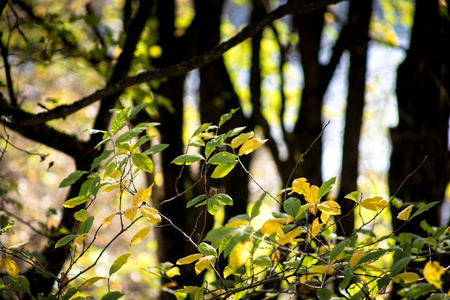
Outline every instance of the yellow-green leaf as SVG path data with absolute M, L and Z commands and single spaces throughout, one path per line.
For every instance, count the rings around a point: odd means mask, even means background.
M 88 288 L 89 287 L 98 281 L 102 279 L 109 279 L 105 277 L 96 276 L 94 277 L 93 277 L 89 279 L 82 283 L 79 287 L 80 289 L 84 288 Z
M 352 192 L 348 194 L 343 198 L 348 199 L 353 201 L 356 202 L 360 201 L 359 200 L 359 192 L 357 191 L 353 191 L 355 192 Z
M 361 258 L 365 255 L 363 250 L 356 250 L 352 255 L 349 262 L 350 266 L 353 267 L 357 265 Z
M 286 234 L 276 242 L 279 244 L 284 245 L 291 242 L 297 237 L 301 230 L 299 227 L 297 227 Z
M 254 136 L 254 132 L 253 131 L 246 133 L 242 133 L 236 137 L 232 139 L 231 143 L 231 147 L 234 149 L 238 147 Z
M 395 276 L 393 280 L 394 282 L 399 283 L 401 283 L 402 280 L 405 283 L 403 284 L 408 284 L 413 283 L 419 280 L 420 278 L 421 277 L 417 274 L 412 272 L 403 272 L 405 273 L 400 273 Z
M 204 256 L 203 254 L 199 253 L 195 254 L 193 254 L 180 259 L 175 263 L 178 265 L 180 265 L 189 264 L 193 262 L 198 260 L 199 259 Z
M 249 257 L 250 257 L 253 244 L 251 240 L 249 239 L 244 243 L 238 242 L 240 243 L 236 244 L 230 254 L 230 265 L 234 268 L 236 269 L 243 265 Z
M 114 212 L 114 213 L 105 218 L 103 222 L 102 223 L 102 227 L 105 227 L 109 225 L 109 224 L 112 220 L 117 214 L 119 212 Z
M 78 196 L 70 199 L 66 201 L 63 205 L 64 207 L 68 208 L 72 208 L 79 205 L 84 203 L 90 200 L 90 198 L 83 195 L 84 196 Z
M 293 181 L 292 185 L 293 191 L 301 195 L 305 195 L 309 192 L 310 188 L 310 184 L 308 182 L 306 178 L 302 177 L 303 178 L 298 178 Z
M 118 271 L 120 268 L 128 262 L 128 259 L 131 254 L 132 253 L 128 253 L 120 256 L 116 259 L 110 268 L 109 273 L 110 278 L 111 276 L 111 275 Z
M 412 211 L 412 209 L 414 206 L 415 205 L 410 205 L 407 207 L 398 214 L 397 218 L 401 220 L 406 221 L 408 220 Z
M 238 156 L 249 154 L 261 146 L 266 142 L 267 142 L 267 139 L 263 140 L 262 140 L 258 138 L 254 138 L 254 139 L 249 140 L 244 143 L 239 150 Z
M 195 265 L 195 270 L 197 275 L 199 274 L 206 268 L 210 265 L 215 258 L 215 256 L 209 255 L 210 256 L 205 256 L 201 257 Z
M 119 187 L 119 184 L 113 184 L 115 185 L 110 185 L 105 188 L 102 192 L 102 193 L 106 193 L 110 192 Z
M 19 272 L 19 268 L 16 262 L 13 260 L 7 257 L 4 261 L 7 272 L 7 273 L 13 277 L 14 277 L 18 276 Z
M 124 216 L 131 222 L 133 221 L 136 215 L 137 211 L 137 206 L 133 206 L 125 210 Z
M 442 283 L 440 280 L 441 276 L 444 272 L 444 268 L 436 261 L 428 261 L 425 266 L 423 272 L 423 274 L 425 278 L 428 283 L 433 285 L 437 288 L 440 289 L 442 285 Z
M 74 213 L 74 217 L 77 221 L 82 222 L 83 222 L 87 219 L 88 215 L 87 211 L 84 209 L 82 209 Z
M 152 173 L 153 171 L 153 163 L 151 159 L 146 155 L 142 153 L 134 153 L 136 154 L 132 154 L 132 158 L 133 164 L 143 171 L 145 172 Z
M 145 239 L 151 228 L 152 227 L 144 227 L 144 228 L 139 231 L 139 232 L 135 234 L 131 240 L 130 245 L 134 245 L 139 243 L 143 241 Z
M 173 276 L 181 275 L 180 272 L 179 268 L 177 267 L 172 267 L 172 268 L 166 271 L 166 275 L 170 278 L 175 277 Z
M 319 204 L 318 207 L 319 210 L 329 215 L 340 215 L 341 213 L 341 209 L 340 205 L 336 202 L 332 200 L 328 200 L 330 201 L 325 201 Z
M 372 198 L 368 198 L 362 201 L 361 202 L 361 206 L 369 210 L 376 211 L 380 210 L 389 206 L 388 202 L 381 197 L 374 197 Z

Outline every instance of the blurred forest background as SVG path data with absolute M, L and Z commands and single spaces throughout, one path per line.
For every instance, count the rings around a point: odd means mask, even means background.
M 78 184 L 69 189 L 58 189 L 59 182 L 74 170 L 90 170 L 91 163 L 101 152 L 93 149 L 100 139 L 80 132 L 86 128 L 107 129 L 111 121 L 110 109 L 148 103 L 145 113 L 140 113 L 134 122 L 159 122 L 157 142 L 171 145 L 154 159 L 157 163 L 154 174 L 139 180 L 146 187 L 155 182 L 152 201 L 158 203 L 185 189 L 198 179 L 194 168 L 177 181 L 180 167 L 169 163 L 177 156 L 185 152 L 187 139 L 202 122 L 217 123 L 220 116 L 234 108 L 241 108 L 226 126 L 246 126 L 260 137 L 269 139 L 264 150 L 243 161 L 259 183 L 273 193 L 291 184 L 290 179 L 304 176 L 315 186 L 333 176 L 339 177 L 335 196 L 345 214 L 353 209 L 353 203 L 342 199 L 349 192 L 360 190 L 368 196 L 376 194 L 394 198 L 393 216 L 407 204 L 443 201 L 420 217 L 433 226 L 448 224 L 450 207 L 445 195 L 449 177 L 448 140 L 450 96 L 450 17 L 446 0 L 352 0 L 348 1 L 314 0 L 307 1 L 253 0 L 34 0 L 1 0 L 0 46 L 1 122 L 0 217 L 3 228 L 11 219 L 16 221 L 15 230 L 2 238 L 2 244 L 15 244 L 28 241 L 27 250 L 52 274 L 57 277 L 69 254 L 68 247 L 54 248 L 55 242 L 74 226 L 73 209 L 61 209 L 63 201 L 78 195 Z M 156 294 L 151 276 L 138 270 L 159 262 L 172 261 L 191 253 L 182 236 L 170 226 L 163 226 L 155 231 L 155 239 L 140 248 L 122 289 L 135 297 Z M 224 212 L 226 218 L 246 211 L 248 203 L 259 197 L 246 172 L 236 169 L 224 180 L 207 182 L 232 196 L 235 204 Z M 186 232 L 195 232 L 194 239 L 201 240 L 202 231 L 191 214 L 186 213 L 186 202 L 195 197 L 195 190 L 181 199 L 160 207 L 160 211 Z M 50 292 L 55 279 L 31 269 L 26 274 L 34 292 Z M 343 236 L 353 231 L 354 219 L 350 212 L 337 229 Z M 195 284 L 193 269 L 183 270 L 181 281 L 184 285 Z M 421 232 L 420 219 L 401 228 L 408 232 Z M 396 228 L 397 224 L 387 214 L 379 228 Z M 110 214 L 107 196 L 104 206 L 98 214 L 105 217 Z M 102 272 L 101 263 L 95 272 Z

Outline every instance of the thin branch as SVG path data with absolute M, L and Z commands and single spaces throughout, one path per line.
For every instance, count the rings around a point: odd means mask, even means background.
M 49 111 L 40 113 L 29 117 L 22 115 L 21 117 L 13 119 L 13 122 L 25 126 L 30 126 L 45 122 L 54 119 L 65 117 L 99 100 L 122 91 L 126 88 L 141 83 L 159 79 L 173 77 L 185 74 L 192 70 L 205 66 L 221 56 L 227 51 L 247 39 L 253 36 L 275 20 L 279 19 L 289 14 L 302 13 L 308 12 L 334 4 L 344 0 L 328 0 L 314 1 L 290 1 L 274 10 L 259 21 L 248 25 L 241 31 L 238 34 L 209 51 L 184 62 L 164 68 L 158 68 L 144 72 L 135 76 L 126 78 L 115 83 L 110 84 L 104 88 L 69 105 L 62 105 Z M 8 114 L 8 108 L 3 109 Z

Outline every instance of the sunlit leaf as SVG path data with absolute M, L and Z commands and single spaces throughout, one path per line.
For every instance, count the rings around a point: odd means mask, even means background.
M 208 163 L 217 165 L 218 164 L 229 164 L 235 162 L 237 157 L 236 155 L 228 152 L 220 152 L 212 156 L 208 161 Z
M 203 132 L 208 129 L 210 128 L 208 127 L 210 127 L 212 123 L 205 123 L 201 125 L 193 132 L 195 133 L 193 133 L 191 138 L 202 132 Z
M 253 244 L 251 240 L 248 240 L 244 243 L 237 243 L 234 247 L 230 254 L 230 264 L 234 269 L 238 268 L 244 264 L 248 258 L 250 258 L 252 248 Z
M 417 274 L 412 272 L 403 272 L 405 273 L 400 273 L 395 276 L 393 280 L 393 281 L 397 283 L 401 283 L 403 281 L 404 284 L 408 284 L 413 283 L 419 280 L 420 278 L 421 277 Z
M 315 204 L 319 202 L 318 193 L 319 189 L 317 186 L 313 185 L 312 185 L 309 190 L 304 196 L 305 196 L 305 201 L 309 202 L 307 203 L 311 203 Z
M 126 209 L 124 214 L 125 218 L 126 218 L 131 222 L 133 221 L 137 213 L 137 206 L 133 206 L 131 207 Z
M 277 233 L 280 235 L 283 235 L 282 228 L 285 225 L 281 224 L 284 222 L 284 219 L 270 219 L 266 221 L 265 222 L 261 228 L 261 233 L 264 234 L 269 235 L 276 232 Z
M 389 206 L 388 202 L 381 197 L 377 197 L 379 196 L 376 197 L 364 199 L 365 200 L 361 201 L 361 206 L 369 210 L 376 211 L 380 210 Z
M 82 209 L 74 213 L 74 217 L 77 221 L 82 222 L 83 222 L 87 219 L 88 215 L 87 211 L 84 209 Z
M 221 116 L 219 122 L 219 127 L 221 126 L 232 117 L 235 112 L 239 110 L 239 108 L 234 108 L 236 109 L 231 109 L 229 113 L 226 113 Z
M 132 201 L 132 205 L 135 206 L 142 202 L 142 203 L 146 203 L 152 194 L 152 188 L 154 184 L 153 182 L 148 189 L 143 188 L 139 189 L 133 197 Z
M 310 184 L 308 183 L 306 178 L 302 177 L 303 178 L 298 178 L 293 181 L 292 185 L 293 191 L 301 195 L 305 195 L 309 192 L 310 188 Z
M 19 272 L 19 268 L 16 262 L 8 257 L 7 256 L 4 260 L 5 267 L 7 272 L 10 276 L 14 277 L 18 276 Z
M 236 137 L 232 139 L 230 146 L 234 149 L 238 147 L 254 136 L 254 132 L 252 131 L 247 133 L 242 133 Z
M 165 274 L 170 278 L 172 278 L 172 277 L 181 275 L 180 272 L 179 268 L 178 267 L 174 267 L 172 268 L 168 270 L 167 270 Z
M 332 200 L 328 200 L 330 201 L 325 201 L 317 205 L 318 209 L 325 213 L 329 215 L 340 215 L 341 213 L 341 209 L 340 205 L 336 202 Z
M 238 154 L 240 156 L 249 154 L 260 147 L 266 142 L 267 142 L 267 139 L 263 140 L 262 140 L 258 138 L 254 138 L 245 142 L 241 147 Z
M 189 208 L 199 203 L 208 197 L 207 196 L 206 194 L 202 194 L 204 195 L 200 195 L 195 198 L 191 200 L 187 203 L 186 208 Z
M 225 177 L 229 173 L 233 170 L 237 163 L 237 161 L 233 161 L 235 162 L 224 164 L 219 164 L 214 170 L 211 176 L 211 178 L 215 178 L 216 179 Z
M 142 132 L 146 130 L 146 127 L 136 127 L 132 129 L 125 132 L 118 137 L 115 142 L 116 142 L 117 145 L 127 142 L 136 137 Z
M 446 271 L 445 270 L 442 266 L 440 266 L 439 262 L 435 261 L 428 261 L 425 265 L 424 269 L 423 270 L 423 274 L 427 282 L 435 286 L 436 288 L 440 289 L 442 285 L 442 283 L 440 279 L 442 274 Z
M 208 212 L 212 215 L 216 215 L 217 212 L 219 207 L 219 202 L 215 199 L 217 198 L 213 197 L 207 200 L 207 208 Z
M 198 161 L 206 159 L 201 155 L 199 154 L 183 154 L 174 159 L 171 163 L 179 165 L 183 165 L 184 164 L 189 165 Z
M 359 192 L 357 191 L 353 191 L 355 192 L 352 192 L 346 195 L 344 198 L 349 199 L 355 202 L 358 202 L 359 200 Z
M 64 207 L 69 208 L 73 208 L 86 202 L 90 200 L 90 198 L 86 196 L 82 195 L 84 196 L 78 196 L 70 199 L 66 201 L 63 205 Z
M 299 234 L 301 230 L 300 227 L 298 227 L 294 229 L 287 233 L 277 241 L 278 244 L 283 245 L 288 244 L 286 243 L 291 243 Z
M 109 225 L 109 224 L 112 220 L 118 213 L 119 212 L 114 212 L 114 213 L 105 218 L 103 222 L 102 223 L 102 227 L 105 227 Z
M 220 204 L 225 205 L 233 205 L 233 200 L 229 195 L 222 193 L 220 193 L 213 197 L 215 197 L 215 198 Z
M 161 222 L 161 217 L 159 214 L 158 210 L 155 209 L 151 207 L 145 206 L 146 207 L 141 207 L 140 210 L 142 214 L 147 220 L 151 225 L 156 225 Z
M 360 260 L 365 254 L 364 255 L 364 250 L 356 250 L 352 255 L 349 261 L 349 265 L 353 267 L 358 265 L 358 263 Z
M 397 218 L 401 220 L 406 221 L 409 219 L 410 215 L 411 212 L 414 206 L 415 205 L 410 205 L 403 210 L 397 215 Z
M 319 219 L 317 218 L 312 222 L 310 231 L 312 236 L 316 236 L 320 231 L 324 224 L 319 222 Z
M 79 287 L 80 289 L 84 288 L 88 288 L 89 287 L 98 281 L 102 279 L 107 279 L 109 278 L 99 276 L 95 276 L 83 282 Z
M 198 249 L 200 252 L 206 256 L 213 255 L 213 256 L 217 256 L 217 250 L 215 248 L 208 244 L 204 242 L 203 242 L 199 244 Z
M 144 227 L 137 233 L 133 236 L 130 242 L 130 245 L 134 245 L 139 243 L 143 241 L 146 237 L 151 229 L 151 227 Z
M 134 153 L 136 154 L 132 154 L 132 158 L 133 164 L 141 170 L 148 173 L 152 173 L 153 171 L 153 163 L 151 159 L 146 155 L 142 153 Z
M 120 256 L 116 259 L 110 268 L 109 272 L 109 276 L 113 275 L 115 273 L 124 265 L 128 262 L 128 259 L 131 254 L 132 253 L 128 253 Z
M 195 271 L 197 275 L 199 274 L 206 268 L 210 265 L 215 258 L 215 256 L 202 256 L 195 265 Z
M 195 254 L 193 254 L 185 257 L 178 260 L 177 260 L 176 264 L 178 265 L 182 265 L 189 264 L 193 262 L 198 260 L 199 259 L 204 256 L 203 254 L 199 253 Z
M 227 139 L 228 137 L 232 137 L 237 135 L 243 131 L 246 127 L 247 126 L 242 126 L 244 127 L 239 127 L 231 129 L 225 134 L 224 139 Z

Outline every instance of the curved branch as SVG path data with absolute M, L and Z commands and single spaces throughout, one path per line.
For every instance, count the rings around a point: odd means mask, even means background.
M 153 80 L 178 76 L 185 74 L 192 70 L 206 65 L 223 55 L 228 50 L 254 35 L 274 21 L 283 17 L 288 14 L 303 13 L 315 10 L 343 1 L 343 0 L 311 0 L 307 1 L 290 1 L 274 10 L 259 21 L 248 25 L 235 36 L 226 41 L 209 51 L 184 62 L 164 68 L 158 68 L 148 71 L 142 73 L 133 77 L 129 77 L 114 83 L 110 84 L 104 88 L 69 105 L 62 105 L 49 111 L 36 114 L 31 117 L 21 116 L 14 116 L 12 122 L 22 126 L 30 126 L 45 122 L 54 119 L 65 117 L 101 99 L 122 91 L 126 88 L 137 84 Z M 1 114 L 12 112 L 7 106 Z

